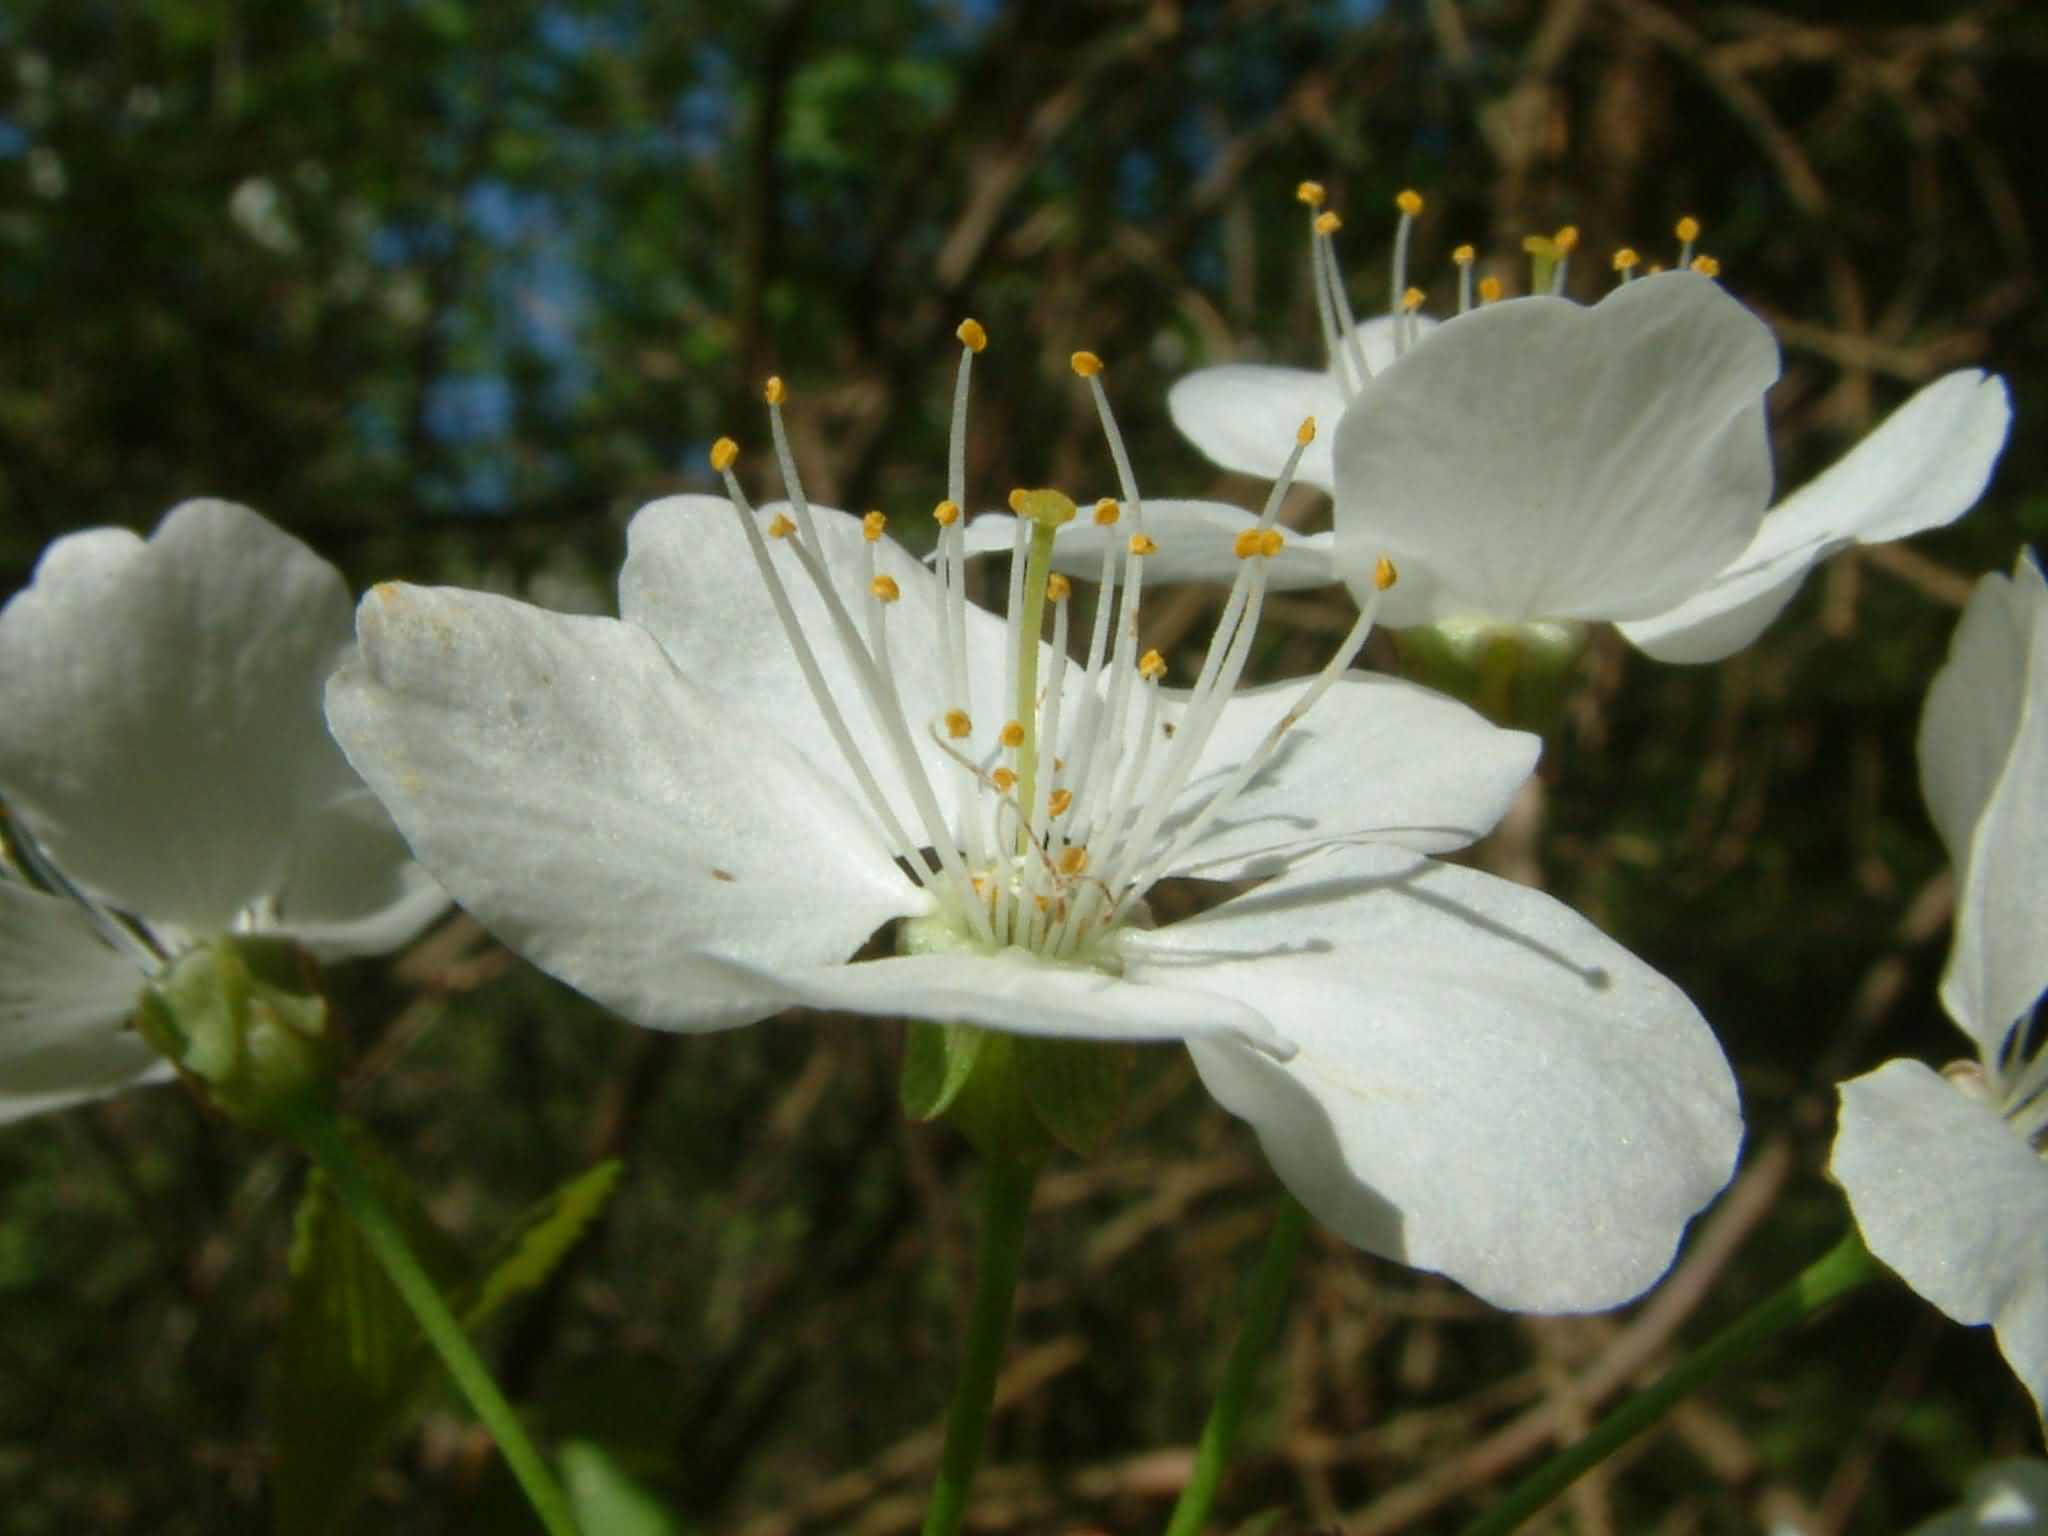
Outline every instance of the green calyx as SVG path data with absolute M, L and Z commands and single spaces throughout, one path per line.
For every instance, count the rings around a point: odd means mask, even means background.
M 917 1121 L 945 1120 L 957 1127 L 986 1158 L 1009 1158 L 1030 1167 L 1043 1162 L 1058 1147 L 1084 1157 L 1100 1153 L 1114 1134 L 1128 1096 L 1135 1051 L 1130 1046 L 1091 1041 L 1018 1036 L 966 1026 L 910 1023 L 899 1090 L 906 1115 Z
M 292 941 L 269 937 L 220 938 L 182 955 L 145 990 L 135 1021 L 140 1032 L 205 1100 L 239 1122 L 262 1130 L 281 1131 L 304 1109 L 332 1103 L 342 1055 L 313 959 Z
M 1447 620 L 1394 632 L 1405 677 L 1464 701 L 1498 725 L 1547 734 L 1557 725 L 1576 680 L 1576 667 L 1587 646 L 1587 626 L 1570 620 L 1503 623 L 1475 620 Z

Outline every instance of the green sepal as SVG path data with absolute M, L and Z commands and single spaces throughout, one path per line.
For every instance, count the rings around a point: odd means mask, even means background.
M 1587 627 L 1572 621 L 1513 623 L 1451 620 L 1394 631 L 1404 677 L 1464 701 L 1495 724 L 1547 735 L 1557 726 L 1576 681 L 1576 667 L 1586 647 Z
M 1015 1057 L 1026 1095 L 1039 1123 L 1056 1142 L 1079 1157 L 1093 1157 L 1105 1149 L 1122 1120 L 1136 1059 L 1135 1047 L 1098 1041 L 1046 1038 L 1018 1038 Z
M 899 1084 L 900 1101 L 907 1117 L 916 1122 L 929 1122 L 947 1113 L 968 1081 L 987 1036 L 986 1032 L 963 1025 L 943 1025 L 913 1020 L 907 1025 L 906 1048 Z
M 270 935 L 219 938 L 181 955 L 144 990 L 135 1020 L 140 1032 L 202 1098 L 242 1124 L 273 1132 L 283 1131 L 299 1111 L 332 1104 L 342 1055 L 314 959 L 292 941 Z
M 1042 1161 L 1057 1145 L 1086 1158 L 1104 1149 L 1122 1118 L 1135 1059 L 1133 1047 L 1091 1041 L 1018 1036 L 966 1026 L 910 1023 L 900 1089 L 906 1115 L 925 1123 L 943 1118 L 960 1130 L 985 1156 L 1013 1158 L 1028 1165 Z
M 310 1177 L 296 1217 L 287 1315 L 279 1339 L 273 1419 L 277 1442 L 276 1509 L 280 1536 L 324 1536 L 345 1529 L 388 1442 L 439 1376 L 439 1361 L 401 1297 L 320 1172 Z M 621 1165 L 610 1161 L 578 1174 L 522 1215 L 485 1265 L 470 1263 L 431 1219 L 413 1186 L 360 1127 L 345 1125 L 351 1147 L 384 1206 L 465 1328 L 473 1330 L 515 1296 L 543 1283 L 587 1229 L 616 1187 Z

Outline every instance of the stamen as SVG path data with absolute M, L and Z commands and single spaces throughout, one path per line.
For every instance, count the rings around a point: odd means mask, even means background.
M 1504 290 L 1499 278 L 1490 275 L 1481 279 L 1477 286 L 1478 295 L 1482 305 L 1498 302 L 1502 298 Z
M 1148 535 L 1141 532 L 1130 536 L 1127 546 L 1129 554 L 1133 557 L 1142 557 L 1157 553 L 1159 545 Z
M 871 510 L 862 517 L 862 532 L 864 540 L 870 544 L 878 542 L 883 536 L 887 523 L 885 515 L 878 510 Z
M 1471 244 L 1461 244 L 1452 251 L 1452 258 L 1459 271 L 1459 285 L 1458 314 L 1464 314 L 1473 307 L 1473 271 L 1476 260 L 1476 250 Z
M 1549 292 L 1552 296 L 1563 296 L 1564 288 L 1571 254 L 1579 242 L 1579 232 L 1576 226 L 1565 225 L 1552 236 L 1552 245 L 1555 252 L 1556 264 L 1552 273 Z
M 1304 180 L 1297 185 L 1296 194 L 1298 200 L 1313 209 L 1320 208 L 1325 201 L 1326 191 L 1321 183 L 1310 180 Z
M 1097 526 L 1112 526 L 1120 519 L 1120 509 L 1118 503 L 1112 498 L 1101 498 L 1094 507 L 1093 520 Z
M 1690 270 L 1708 278 L 1717 278 L 1721 270 L 1719 260 L 1709 255 L 1701 254 L 1693 257 L 1688 264 Z
M 1688 215 L 1680 218 L 1674 228 L 1674 232 L 1681 245 L 1677 264 L 1681 269 L 1690 265 L 1694 254 L 1694 245 L 1703 229 L 1698 218 Z
M 764 387 L 764 399 L 770 406 L 778 406 L 785 402 L 786 392 L 784 381 L 778 376 L 771 375 L 766 381 Z
M 796 525 L 790 518 L 778 511 L 772 518 L 767 529 L 768 538 L 779 540 L 787 538 L 796 531 Z
M 950 528 L 961 517 L 961 508 L 956 501 L 948 499 L 938 503 L 933 512 L 934 521 L 941 528 Z
M 999 735 L 999 739 L 1002 745 L 1013 750 L 1022 746 L 1026 738 L 1026 729 L 1020 720 L 1013 719 L 1005 723 Z
M 991 781 L 1000 793 L 1008 794 L 1017 784 L 1017 774 L 1007 767 L 997 767 L 991 774 Z
M 1157 682 L 1163 679 L 1167 671 L 1167 665 L 1161 653 L 1156 649 L 1148 649 L 1139 662 L 1139 673 L 1147 682 Z
M 900 600 L 901 594 L 899 584 L 889 574 L 883 573 L 873 577 L 869 584 L 870 593 L 882 604 L 892 604 Z
M 963 710 L 956 708 L 947 710 L 942 720 L 948 737 L 955 740 L 965 739 L 972 734 L 972 718 Z
M 1625 246 L 1615 250 L 1611 263 L 1613 271 L 1618 274 L 1620 283 L 1625 284 L 1634 278 L 1635 270 L 1641 263 L 1641 258 L 1633 248 Z
M 1072 790 L 1062 786 L 1052 792 L 1048 801 L 1048 809 L 1051 816 L 1056 817 L 1063 815 L 1071 808 L 1074 796 Z
M 1412 189 L 1405 189 L 1396 196 L 1395 203 L 1400 215 L 1396 230 L 1390 281 L 1389 313 L 1398 317 L 1402 312 L 1403 296 L 1407 290 L 1406 267 L 1410 238 L 1415 220 L 1423 210 L 1424 202 L 1420 194 Z
M 1303 183 L 1303 188 L 1313 188 L 1313 198 L 1297 194 L 1311 209 L 1311 246 L 1312 286 L 1325 345 L 1329 368 L 1348 402 L 1363 383 L 1363 372 L 1355 376 L 1345 329 L 1340 325 L 1334 293 L 1342 293 L 1342 281 L 1336 276 L 1334 251 L 1329 237 L 1336 227 L 1335 215 L 1316 212 L 1321 207 L 1323 192 L 1319 183 Z

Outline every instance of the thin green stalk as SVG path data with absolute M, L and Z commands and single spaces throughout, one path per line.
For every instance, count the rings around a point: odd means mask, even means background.
M 458 1386 L 493 1437 L 549 1536 L 580 1536 L 569 1503 L 437 1287 L 417 1260 L 397 1223 L 392 1220 L 357 1161 L 335 1114 L 325 1108 L 301 1111 L 290 1118 L 291 1133 L 319 1167 Z
M 998 1372 L 1007 1339 L 1036 1169 L 1015 1159 L 996 1154 L 984 1162 L 983 1219 L 976 1286 L 966 1343 L 966 1355 L 950 1406 L 940 1468 L 922 1527 L 922 1536 L 951 1536 L 960 1530 L 991 1416 Z
M 1291 1195 L 1284 1195 L 1256 1272 L 1244 1322 L 1200 1440 L 1192 1473 L 1166 1527 L 1166 1536 L 1199 1536 L 1208 1516 L 1259 1368 L 1276 1334 L 1306 1229 L 1307 1213 Z
M 1662 1379 L 1625 1402 L 1583 1438 L 1554 1455 L 1483 1516 L 1464 1528 L 1459 1536 L 1505 1536 L 1598 1463 L 1662 1419 L 1672 1407 L 1782 1331 L 1807 1318 L 1838 1297 L 1876 1277 L 1881 1272 L 1853 1226 L 1834 1248 L 1776 1293 L 1678 1363 Z

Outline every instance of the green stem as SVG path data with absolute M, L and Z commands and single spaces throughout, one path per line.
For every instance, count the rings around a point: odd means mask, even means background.
M 949 1411 L 940 1468 L 922 1527 L 922 1536 L 950 1536 L 960 1530 L 991 1415 L 998 1373 L 1008 1332 L 1036 1169 L 1017 1160 L 999 1155 L 987 1158 L 984 1165 L 984 1212 L 976 1287 L 966 1344 L 967 1350 Z
M 1269 1348 L 1278 1326 L 1307 1225 L 1306 1211 L 1290 1194 L 1284 1196 L 1253 1280 L 1244 1322 L 1198 1446 L 1193 1470 L 1166 1528 L 1166 1536 L 1199 1536 L 1207 1519 L 1260 1364 Z
M 323 1173 L 463 1394 L 492 1435 L 549 1536 L 580 1536 L 567 1499 L 436 1286 L 416 1258 L 400 1228 L 383 1207 L 349 1145 L 341 1123 L 330 1109 L 302 1109 L 290 1116 L 289 1130 Z
M 1834 1248 L 1776 1293 L 1685 1358 L 1656 1383 L 1632 1397 L 1583 1438 L 1554 1455 L 1483 1516 L 1464 1528 L 1459 1536 L 1505 1536 L 1598 1463 L 1662 1419 L 1672 1407 L 1782 1331 L 1807 1318 L 1838 1297 L 1875 1278 L 1881 1272 L 1853 1226 Z

